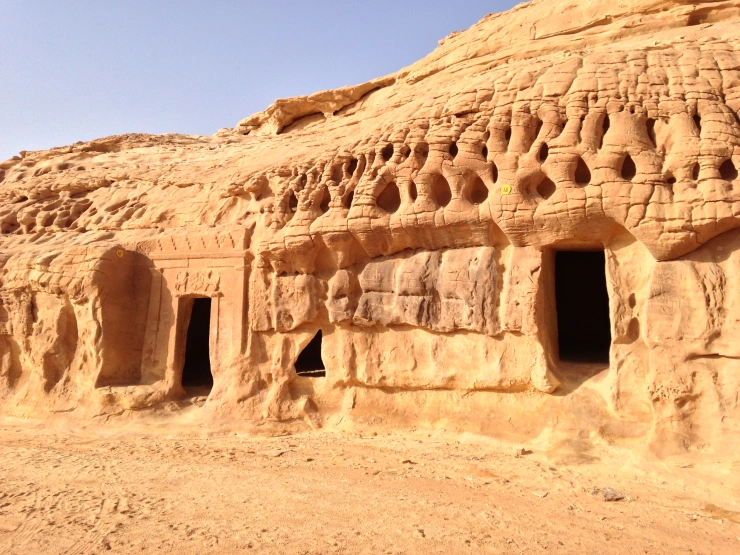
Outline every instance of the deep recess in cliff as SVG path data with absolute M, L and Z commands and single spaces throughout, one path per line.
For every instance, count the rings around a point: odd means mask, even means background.
M 616 0 L 533 0 L 502 14 L 491 14 L 470 29 L 447 37 L 433 53 L 412 66 L 365 84 L 283 100 L 212 137 L 131 134 L 21 155 L 0 164 L 0 410 L 8 415 L 118 416 L 197 404 L 201 420 L 303 420 L 312 426 L 422 426 L 471 431 L 514 440 L 544 438 L 554 442 L 578 438 L 649 449 L 662 456 L 692 450 L 737 452 L 740 379 L 740 243 L 740 1 Z

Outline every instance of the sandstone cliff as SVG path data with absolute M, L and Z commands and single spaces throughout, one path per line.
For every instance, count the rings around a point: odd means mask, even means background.
M 740 300 L 732 284 L 740 274 L 740 125 L 740 1 L 624 0 L 533 0 L 446 38 L 428 57 L 394 74 L 360 85 L 283 100 L 211 137 L 131 134 L 21 155 L 0 164 L 0 341 L 2 410 L 12 415 L 64 411 L 86 417 L 166 406 L 186 395 L 182 378 L 195 299 L 210 299 L 209 355 L 214 384 L 201 418 L 304 419 L 312 425 L 427 424 L 516 438 L 591 439 L 649 446 L 659 454 L 728 448 L 738 433 Z M 559 251 L 603 251 L 610 329 L 607 363 L 567 361 L 559 355 L 555 268 Z M 320 330 L 324 378 L 296 375 L 295 361 Z

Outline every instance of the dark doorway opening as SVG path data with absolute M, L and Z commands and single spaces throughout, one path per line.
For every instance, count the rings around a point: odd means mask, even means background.
M 213 387 L 213 379 L 210 362 L 209 349 L 211 298 L 196 298 L 194 300 L 187 334 L 185 359 L 182 376 L 182 387 Z
M 299 376 L 312 377 L 325 377 L 326 373 L 324 364 L 321 356 L 322 332 L 320 329 L 299 355 L 295 365 L 296 372 Z
M 587 252 L 581 251 L 559 251 L 555 257 L 555 278 L 559 357 L 564 361 L 597 363 L 608 362 L 611 339 L 609 312 L 609 299 L 606 284 L 605 259 L 603 251 Z

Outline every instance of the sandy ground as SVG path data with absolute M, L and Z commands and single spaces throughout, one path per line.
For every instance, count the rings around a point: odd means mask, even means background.
M 238 553 L 538 553 L 740 553 L 740 512 L 737 464 L 714 462 L 703 457 L 700 462 L 643 461 L 618 450 L 585 457 L 566 453 L 533 452 L 518 456 L 512 446 L 473 436 L 451 436 L 423 433 L 364 435 L 319 431 L 277 436 L 277 430 L 198 432 L 157 427 L 107 425 L 86 430 L 5 422 L 0 427 L 0 554 L 176 553 L 181 554 Z

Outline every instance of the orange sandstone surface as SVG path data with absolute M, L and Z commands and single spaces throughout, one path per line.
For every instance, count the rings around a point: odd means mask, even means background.
M 431 55 L 398 72 L 360 85 L 282 100 L 211 137 L 129 134 L 19 155 L 0 164 L 0 549 L 4 553 L 229 553 L 559 552 L 740 553 L 737 465 L 740 440 L 740 1 L 661 0 L 533 0 L 445 38 Z
M 438 448 L 412 438 L 474 437 L 484 445 L 523 444 L 544 462 L 559 457 L 597 481 L 609 473 L 589 463 L 629 459 L 671 477 L 679 464 L 681 477 L 658 502 L 732 525 L 737 482 L 722 482 L 740 454 L 740 115 L 740 1 L 628 0 L 533 0 L 445 38 L 432 54 L 399 72 L 358 85 L 280 101 L 213 136 L 129 134 L 20 155 L 0 164 L 0 413 L 4 422 L 0 505 L 0 533 L 26 546 L 45 523 L 37 515 L 81 514 L 79 524 L 98 539 L 97 517 L 113 527 L 145 509 L 161 516 L 177 510 L 175 497 L 145 498 L 144 484 L 157 482 L 157 456 L 195 479 L 212 512 L 234 507 L 238 464 L 262 482 L 264 509 L 284 515 L 293 496 L 325 479 L 335 497 L 351 483 L 360 488 L 326 509 L 341 521 L 353 506 L 391 518 L 405 534 L 419 534 L 424 510 L 395 519 L 401 505 L 385 506 L 379 483 L 335 453 L 365 448 L 352 434 L 380 433 L 382 449 L 396 449 L 388 433 L 423 459 Z M 211 439 L 202 453 L 187 438 L 197 430 L 257 430 L 266 425 L 273 432 L 256 436 L 255 452 L 294 441 L 268 437 L 292 431 L 301 445 L 330 450 L 336 473 L 327 478 L 291 455 L 275 465 L 255 456 L 214 471 L 224 482 L 210 490 L 197 457 L 245 453 L 249 440 Z M 60 489 L 53 472 L 101 484 L 119 463 L 140 500 L 126 497 L 114 479 L 94 498 Z M 725 497 L 696 503 L 665 500 L 691 485 L 694 465 L 717 470 L 707 489 Z M 490 495 L 470 504 L 469 527 L 507 526 Z M 652 549 L 648 533 L 629 546 L 674 552 L 683 531 L 662 520 Z M 531 463 L 523 456 L 511 461 L 530 486 L 549 475 L 549 462 Z M 330 523 L 304 498 L 303 531 Z M 365 524 L 353 528 L 336 544 L 358 553 Z M 395 461 L 407 498 L 414 496 L 413 466 Z M 484 490 L 460 481 L 446 504 Z M 538 499 L 527 492 L 526 503 L 559 511 L 554 494 Z M 507 472 L 485 485 L 506 497 Z M 737 552 L 739 545 L 705 546 L 704 553 Z M 328 548 L 298 542 L 294 552 L 323 552 Z M 691 525 L 709 535 L 726 533 L 712 524 Z M 151 439 L 136 441 L 123 432 L 134 428 Z M 186 536 L 207 529 L 183 523 Z M 596 533 L 592 520 L 577 533 Z M 435 511 L 451 522 L 460 514 Z M 217 510 L 220 493 L 232 500 Z M 448 442 L 438 456 L 453 457 Z M 13 491 L 26 479 L 35 487 Z M 90 465 L 84 477 L 72 467 Z

